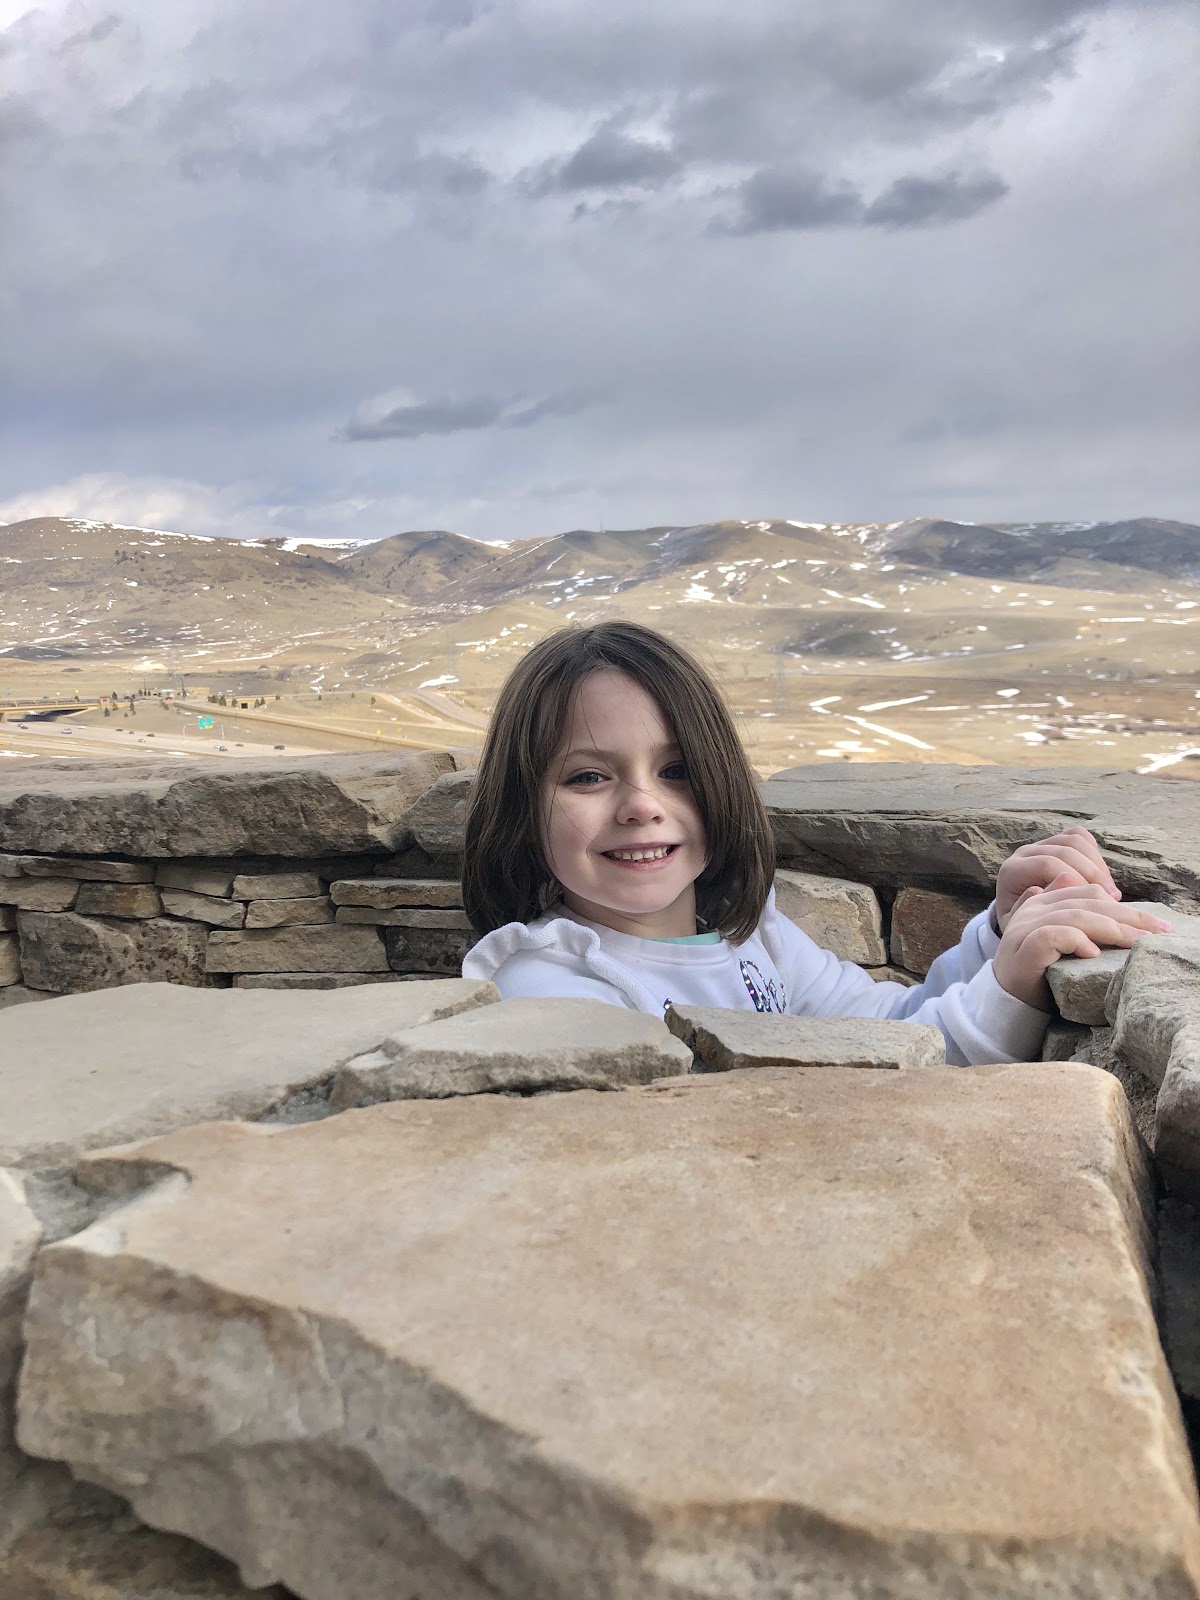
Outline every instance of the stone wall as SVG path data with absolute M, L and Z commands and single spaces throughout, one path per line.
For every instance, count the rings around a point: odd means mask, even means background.
M 501 1001 L 491 986 L 451 977 L 466 941 L 457 884 L 466 775 L 451 755 L 318 758 L 283 769 L 38 769 L 0 776 L 0 995 L 0 1421 L 0 1600 L 249 1600 L 250 1592 L 317 1600 L 759 1600 L 869 1593 L 883 1599 L 1200 1596 L 1200 1518 L 1186 1422 L 1200 1413 L 1200 1284 L 1194 1202 L 1200 1198 L 1200 873 L 1190 786 L 1122 775 L 893 766 L 786 773 L 763 786 L 780 845 L 779 904 L 816 938 L 880 976 L 918 976 L 986 899 L 996 868 L 1014 846 L 1080 820 L 1094 828 L 1126 896 L 1170 907 L 1178 932 L 1051 973 L 1059 1010 L 1041 1064 L 948 1070 L 936 1030 L 867 1019 L 816 1021 L 682 1007 L 662 1021 L 587 1001 Z

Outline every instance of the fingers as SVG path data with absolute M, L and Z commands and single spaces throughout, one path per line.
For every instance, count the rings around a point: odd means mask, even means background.
M 1024 871 L 1039 870 L 1046 879 L 1057 869 L 1071 871 L 1074 881 L 1096 883 L 1113 898 L 1120 898 L 1120 893 L 1092 835 L 1083 829 L 1068 832 L 1023 848 L 1022 866 Z

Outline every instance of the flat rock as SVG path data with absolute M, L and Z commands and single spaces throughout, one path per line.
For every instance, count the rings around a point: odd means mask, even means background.
M 19 942 L 16 935 L 5 933 L 0 935 L 0 987 L 13 985 L 19 983 L 21 976 Z
M 335 881 L 330 884 L 330 895 L 337 906 L 389 909 L 404 907 L 435 907 L 462 908 L 461 883 L 457 880 L 426 880 L 407 878 L 372 877 Z
M 1114 979 L 1122 972 L 1131 955 L 1131 948 L 1104 949 L 1099 956 L 1091 958 L 1062 957 L 1047 970 L 1047 980 L 1059 1011 L 1066 1020 L 1104 1027 L 1110 1020 L 1107 996 Z M 1134 902 L 1133 908 L 1164 916 L 1175 926 L 1172 935 L 1144 935 L 1132 948 L 1137 949 L 1146 938 L 1200 940 L 1200 916 L 1187 914 L 1153 902 Z
M 82 1162 L 80 1180 L 111 1193 L 160 1181 L 89 1229 L 40 1252 L 27 1324 L 18 1439 L 127 1495 L 144 1521 L 191 1536 L 236 1560 L 247 1585 L 281 1582 L 308 1600 L 618 1600 L 742 1600 L 869 1595 L 885 1600 L 1124 1600 L 1200 1594 L 1200 1530 L 1193 1473 L 1147 1287 L 1149 1180 L 1118 1084 L 1087 1066 L 1043 1064 L 911 1072 L 768 1071 L 683 1078 L 613 1094 L 485 1095 L 372 1107 L 292 1129 L 213 1123 Z
M 342 906 L 337 907 L 336 920 L 338 924 L 386 926 L 439 930 L 454 930 L 470 934 L 471 925 L 464 911 L 457 909 L 402 906 L 384 910 L 366 906 Z M 478 936 L 472 935 L 471 942 Z
M 237 862 L 184 861 L 180 862 L 162 862 L 157 867 L 155 880 L 160 887 L 201 894 L 211 897 L 227 897 L 231 895 L 233 882 L 241 870 Z
M 938 956 L 958 943 L 964 928 L 979 912 L 987 908 L 989 900 L 981 895 L 947 893 L 914 888 L 904 888 L 897 895 L 892 908 L 890 946 L 892 959 L 906 970 L 924 976 Z
M 245 927 L 249 929 L 294 926 L 332 924 L 336 910 L 327 895 L 292 899 L 269 899 L 249 902 L 246 907 Z
M 335 1110 L 398 1099 L 447 1097 L 500 1091 L 526 1093 L 550 1090 L 598 1089 L 641 1083 L 690 1071 L 692 1056 L 658 1018 L 591 999 L 506 999 L 475 1014 L 467 1013 L 391 1036 L 372 1052 L 347 1063 L 338 1074 L 330 1102 Z
M 330 1081 L 339 1066 L 396 1034 L 498 999 L 491 984 L 461 980 L 362 986 L 332 994 L 188 989 L 166 984 L 149 984 L 62 997 L 47 1005 L 21 1007 L 0 1017 L 0 1102 L 7 1110 L 0 1132 L 0 1164 L 41 1168 L 65 1165 L 83 1151 L 212 1118 L 261 1116 L 291 1095 Z
M 162 888 L 160 892 L 164 913 L 169 916 L 200 922 L 211 927 L 239 929 L 244 925 L 247 903 L 186 890 Z
M 462 854 L 466 803 L 474 773 L 470 771 L 445 772 L 412 804 L 403 819 L 418 847 L 435 860 L 442 859 L 459 860 Z
M 47 762 L 0 774 L 0 849 L 11 852 L 122 855 L 147 858 L 269 856 L 292 860 L 403 849 L 412 838 L 402 816 L 454 761 L 447 752 L 409 752 L 323 755 L 278 762 L 240 761 L 198 771 L 192 763 L 167 761 Z
M 1196 791 L 1190 783 L 1097 768 L 1038 769 L 879 762 L 847 768 L 819 763 L 779 772 L 760 787 L 774 827 L 781 862 L 900 888 L 914 883 L 976 885 L 989 892 L 1000 866 L 1015 848 L 1081 822 L 1095 834 L 1125 898 L 1161 901 L 1200 900 L 1200 841 L 1195 824 Z
M 51 877 L 68 877 L 88 881 L 101 881 L 132 884 L 154 882 L 155 869 L 152 863 L 83 857 L 27 855 L 0 857 L 0 877 L 8 874 L 17 875 Z
M 322 886 L 317 874 L 309 872 L 266 874 L 238 874 L 233 879 L 231 891 L 234 898 L 247 900 L 312 898 L 322 894 Z
M 150 883 L 128 883 L 101 881 L 84 881 L 80 886 L 74 909 L 81 915 L 132 918 L 147 918 L 159 916 L 163 910 L 159 891 Z
M 338 972 L 316 973 L 262 973 L 238 974 L 233 977 L 233 986 L 239 988 L 309 989 L 328 989 L 354 987 L 365 984 L 417 981 L 390 971 L 377 973 Z
M 883 937 L 882 914 L 878 899 L 870 885 L 850 880 L 780 869 L 774 879 L 777 909 L 795 923 L 821 947 L 830 950 L 841 959 L 865 965 L 881 965 L 889 959 Z
M 20 910 L 62 912 L 73 906 L 81 887 L 78 880 L 70 878 L 14 878 L 0 878 L 0 902 Z
M 74 912 L 44 913 L 22 911 L 18 919 L 24 980 L 32 987 L 64 994 L 143 982 L 202 985 L 205 981 L 206 930 L 197 924 L 167 919 L 127 920 L 83 917 Z
M 388 956 L 377 932 L 371 928 L 301 926 L 261 930 L 228 931 L 216 930 L 207 939 L 207 972 L 214 973 L 321 971 L 369 972 L 388 970 Z
M 666 1010 L 666 1026 L 694 1053 L 699 1072 L 726 1072 L 739 1069 L 794 1066 L 891 1069 L 945 1065 L 945 1039 L 936 1027 L 899 1020 L 858 1017 L 816 1018 L 698 1006 L 671 1006 Z

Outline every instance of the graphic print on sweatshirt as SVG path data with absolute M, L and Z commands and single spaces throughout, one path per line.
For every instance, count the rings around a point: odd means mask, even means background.
M 739 964 L 743 981 L 756 1010 L 760 1012 L 786 1012 L 786 995 L 782 991 L 782 982 L 777 986 L 775 981 L 766 979 L 755 962 L 742 959 Z

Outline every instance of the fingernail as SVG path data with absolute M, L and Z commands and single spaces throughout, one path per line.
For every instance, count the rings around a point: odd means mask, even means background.
M 1174 932 L 1174 925 L 1168 921 L 1161 919 L 1155 919 L 1156 925 L 1162 932 Z

